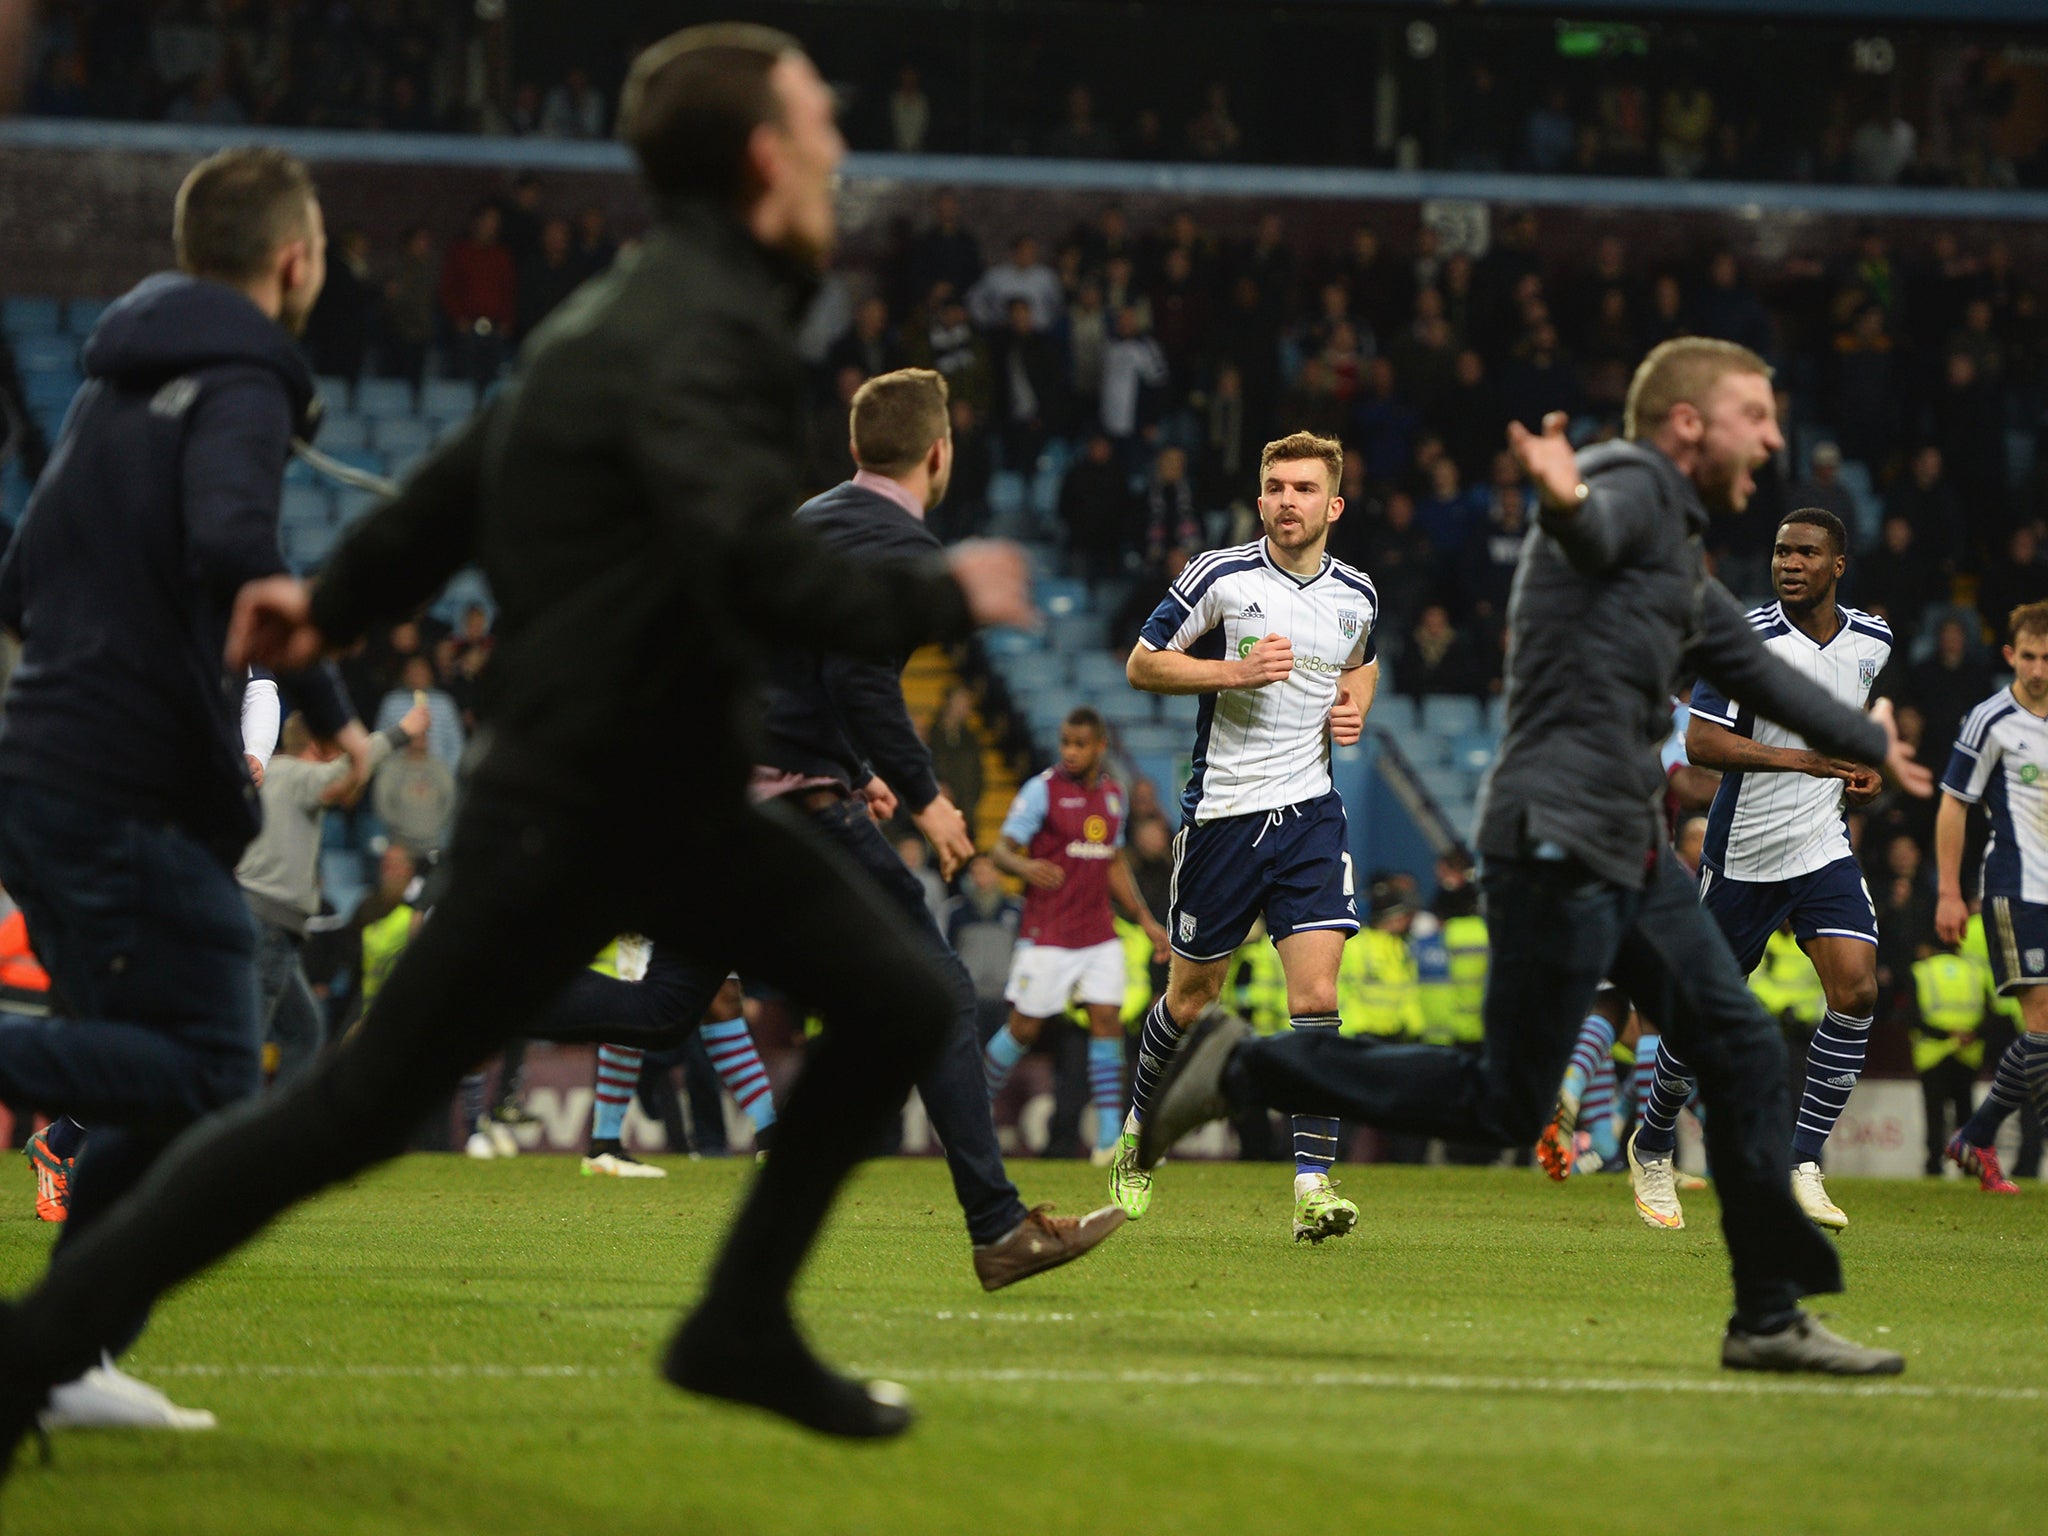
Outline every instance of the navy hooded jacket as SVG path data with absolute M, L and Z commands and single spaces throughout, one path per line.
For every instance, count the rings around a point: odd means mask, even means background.
M 287 571 L 277 527 L 283 475 L 293 433 L 308 433 L 317 410 L 311 373 L 285 330 L 229 286 L 177 274 L 157 274 L 107 310 L 83 349 L 85 379 L 0 569 L 0 620 L 24 645 L 0 718 L 0 777 L 29 780 L 121 812 L 174 822 L 232 863 L 261 823 L 260 805 L 243 758 L 239 730 L 240 678 L 227 675 L 222 656 L 235 594 L 245 582 Z M 284 679 L 317 734 L 332 735 L 350 716 L 337 682 L 325 667 Z

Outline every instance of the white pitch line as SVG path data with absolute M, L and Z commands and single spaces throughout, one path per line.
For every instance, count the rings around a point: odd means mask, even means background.
M 1715 1378 L 1601 1378 L 1474 1376 L 1419 1373 L 1343 1372 L 1262 1373 L 1223 1371 L 1097 1371 L 1027 1368 L 933 1369 L 862 1366 L 848 1368 L 863 1376 L 878 1376 L 905 1383 L 1021 1384 L 1260 1388 L 1336 1387 L 1358 1389 L 1547 1395 L 1612 1394 L 1763 1396 L 1798 1395 L 2033 1402 L 2048 1398 L 2048 1389 L 1959 1383 L 1928 1384 L 1758 1376 Z
M 2048 1400 L 2048 1388 L 1960 1383 L 1918 1383 L 1755 1376 L 1652 1378 L 1528 1377 L 1356 1371 L 1269 1373 L 1228 1371 L 1074 1370 L 1047 1368 L 918 1368 L 862 1365 L 849 1368 L 856 1374 L 910 1383 L 990 1385 L 1088 1385 L 1297 1389 L 1303 1387 L 1488 1394 L 1592 1395 L 1813 1396 L 2023 1402 Z M 147 1367 L 140 1374 L 152 1377 L 293 1379 L 498 1380 L 613 1379 L 653 1375 L 651 1367 L 463 1364 L 431 1365 L 327 1365 L 178 1363 Z

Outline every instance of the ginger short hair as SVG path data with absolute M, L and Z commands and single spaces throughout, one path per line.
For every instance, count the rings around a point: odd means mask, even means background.
M 2008 623 L 2012 642 L 2016 644 L 2022 635 L 2032 635 L 2048 637 L 2048 600 L 2040 600 L 2018 606 L 2010 612 Z
M 1325 438 L 1308 431 L 1298 431 L 1265 444 L 1260 461 L 1260 479 L 1262 484 L 1273 463 L 1314 459 L 1324 463 L 1329 477 L 1329 490 L 1334 494 L 1342 482 L 1344 455 L 1342 445 L 1334 439 Z
M 1713 338 L 1688 336 L 1670 339 L 1653 348 L 1636 370 L 1627 393 L 1624 411 L 1624 437 L 1638 442 L 1661 426 L 1678 403 L 1691 403 L 1697 408 L 1718 381 L 1728 373 L 1755 373 L 1771 379 L 1774 370 L 1759 354 L 1738 344 Z

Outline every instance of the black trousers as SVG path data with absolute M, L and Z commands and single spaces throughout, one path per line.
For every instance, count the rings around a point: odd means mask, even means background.
M 859 800 L 843 797 L 804 813 L 811 828 L 860 870 L 870 884 L 870 899 L 899 915 L 951 997 L 951 1023 L 937 1053 L 915 1083 L 933 1129 L 941 1141 L 971 1241 L 981 1245 L 999 1240 L 1023 1220 L 1027 1211 L 1007 1174 L 989 1107 L 978 1026 L 979 1003 L 970 977 L 937 928 L 919 885 Z M 586 970 L 557 1001 L 538 1031 L 549 1039 L 663 1047 L 691 1034 L 731 969 L 761 980 L 774 980 L 740 965 L 682 957 L 658 943 L 643 982 L 627 983 Z
M 402 1150 L 409 1130 L 503 1040 L 528 1032 L 547 1005 L 612 935 L 636 930 L 681 954 L 738 966 L 779 987 L 829 1020 L 781 1113 L 776 1154 L 761 1170 L 717 1260 L 703 1305 L 741 1326 L 777 1326 L 786 1318 L 789 1290 L 844 1178 L 893 1117 L 953 1026 L 954 995 L 918 934 L 839 853 L 791 817 L 732 806 L 668 822 L 621 816 L 618 807 L 571 807 L 488 783 L 474 786 L 454 829 L 448 887 L 360 1027 L 284 1092 L 241 1105 L 182 1136 L 127 1198 L 61 1251 L 44 1282 L 23 1299 L 17 1337 L 30 1353 L 24 1364 L 60 1381 L 78 1373 L 154 1297 L 228 1253 L 290 1205 Z
M 1926 1150 L 1925 1173 L 1931 1177 L 1943 1173 L 1945 1147 L 1952 1134 L 1971 1118 L 1974 1109 L 1973 1096 L 1976 1071 L 1951 1054 L 1920 1075 L 1924 1101 Z
M 1247 1043 L 1233 1058 L 1225 1086 L 1231 1100 L 1362 1121 L 1397 1134 L 1519 1148 L 1538 1136 L 1599 981 L 1610 976 L 1696 1070 L 1707 1109 L 1706 1132 L 1733 1270 L 1737 1316 L 1747 1326 L 1778 1320 L 1795 1308 L 1799 1296 L 1842 1288 L 1836 1252 L 1800 1212 L 1790 1193 L 1789 1151 L 1792 1103 L 1783 1037 L 1752 997 L 1716 924 L 1698 903 L 1692 884 L 1667 849 L 1639 892 L 1602 882 L 1571 860 L 1488 860 L 1482 884 L 1492 950 L 1482 1050 L 1374 1043 L 1328 1031 L 1293 1031 Z

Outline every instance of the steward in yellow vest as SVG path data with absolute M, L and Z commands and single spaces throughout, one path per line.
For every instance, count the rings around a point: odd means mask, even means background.
M 1225 996 L 1233 998 L 1236 1011 L 1262 1035 L 1275 1034 L 1292 1027 L 1284 967 L 1276 949 L 1267 937 L 1262 922 L 1255 926 L 1252 937 L 1233 955 L 1232 968 L 1226 981 Z
M 1763 959 L 1749 979 L 1749 987 L 1773 1018 L 1790 1018 L 1810 1031 L 1818 1026 L 1826 1010 L 1825 995 L 1818 974 L 1787 925 L 1782 927 L 1770 937 Z
M 1338 976 L 1340 1031 L 1346 1035 L 1373 1035 L 1388 1039 L 1413 1040 L 1421 1038 L 1425 1023 L 1418 969 L 1406 939 L 1414 915 L 1404 893 L 1390 882 L 1375 882 L 1367 924 L 1345 946 Z

